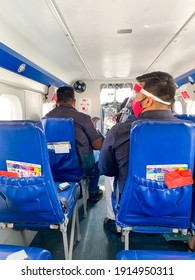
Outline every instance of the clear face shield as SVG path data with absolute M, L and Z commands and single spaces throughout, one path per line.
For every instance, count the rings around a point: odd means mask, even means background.
M 161 99 L 144 89 L 141 85 L 137 84 L 135 84 L 132 92 L 133 96 L 130 97 L 127 102 L 125 106 L 121 111 L 122 114 L 121 115 L 120 122 L 125 122 L 128 118 L 130 114 L 130 110 L 132 110 L 132 107 L 134 112 L 136 117 L 138 117 L 143 110 L 142 105 L 141 107 L 141 102 L 148 97 L 152 98 L 155 101 L 157 101 L 164 104 L 169 105 L 172 103 L 170 102 L 168 102 Z M 137 97 L 139 93 L 141 93 L 145 96 L 142 100 L 136 101 Z M 134 111 L 134 108 L 135 109 L 137 110 Z M 135 105 L 136 103 L 136 107 Z
M 134 111 L 132 109 L 132 105 L 133 101 L 137 98 L 137 95 L 141 92 L 142 86 L 141 86 L 137 84 L 135 84 L 132 91 L 131 97 L 129 97 L 125 106 L 121 111 L 121 113 L 120 122 L 124 122 L 128 119 L 129 115 L 134 114 Z
M 149 97 L 150 97 L 155 101 L 162 103 L 166 105 L 171 105 L 171 102 L 168 102 L 161 99 L 151 93 L 144 89 L 141 85 L 137 84 L 135 84 L 133 88 L 133 97 L 134 95 L 133 99 L 135 99 L 139 93 L 141 93 L 146 96 Z

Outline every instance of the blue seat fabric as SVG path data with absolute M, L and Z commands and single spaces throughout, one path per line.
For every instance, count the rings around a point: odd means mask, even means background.
M 119 252 L 118 252 L 116 256 L 116 260 L 195 260 L 195 254 L 191 252 L 185 252 L 171 251 L 167 251 L 145 250 L 147 251 L 141 250 L 124 250 Z
M 14 223 L 14 227 L 20 226 L 36 228 L 45 227 L 49 227 L 50 224 L 55 224 L 59 225 L 63 223 L 65 219 L 65 210 L 61 201 L 63 196 L 69 204 L 68 216 L 70 216 L 80 194 L 80 189 L 77 183 L 72 182 L 70 188 L 60 193 L 56 192 L 58 187 L 53 180 L 50 167 L 47 147 L 45 137 L 43 131 L 33 123 L 26 121 L 17 122 L 19 121 L 6 122 L 0 121 L 0 143 L 1 147 L 0 170 L 6 170 L 6 160 L 11 160 L 36 164 L 40 164 L 42 169 L 42 176 L 36 177 L 8 178 L 4 176 L 0 176 L 0 222 L 9 223 Z
M 66 142 L 70 143 L 70 148 L 69 153 L 55 153 L 55 149 L 49 149 L 49 155 L 51 168 L 54 180 L 57 181 L 64 181 L 64 180 L 77 182 L 81 180 L 83 176 L 82 177 L 82 172 L 78 155 L 75 141 L 74 126 L 74 120 L 71 118 L 56 118 L 46 117 L 41 120 L 45 134 L 46 139 L 47 143 Z
M 115 209 L 116 213 L 116 220 L 118 225 L 122 227 L 137 226 L 143 231 L 143 227 L 150 227 L 151 232 L 158 230 L 158 226 L 162 228 L 161 232 L 166 232 L 165 228 L 177 228 L 186 229 L 190 227 L 192 195 L 192 185 L 172 189 L 168 189 L 166 183 L 153 180 L 146 179 L 146 165 L 178 164 L 188 164 L 188 168 L 193 172 L 194 168 L 195 146 L 195 124 L 189 121 L 181 120 L 165 121 L 143 120 L 141 121 L 135 121 L 132 125 L 131 131 L 130 150 L 128 175 L 122 196 L 120 202 L 119 210 Z
M 40 248 L 30 247 L 18 246 L 14 245 L 0 244 L 0 260 L 6 260 L 6 259 L 9 255 L 17 252 L 21 250 L 24 250 L 28 257 L 27 260 L 51 260 L 53 259 L 51 253 L 47 250 Z
M 179 114 L 175 114 L 174 116 L 180 119 L 187 120 L 195 122 L 195 115 L 181 114 L 182 115 Z
M 68 207 L 67 209 L 63 209 L 65 210 L 68 217 L 71 217 L 75 206 L 75 202 L 80 198 L 80 187 L 78 187 L 78 184 L 74 182 L 69 182 L 70 187 L 65 190 L 58 193 L 58 196 L 61 202 L 63 202 L 63 199 L 68 202 Z M 60 183 L 61 182 L 55 182 L 55 183 L 57 190 L 58 190 Z
M 48 145 L 50 145 L 48 150 L 49 152 L 50 164 L 53 177 L 55 182 L 65 181 L 74 182 L 78 182 L 82 190 L 83 203 L 84 209 L 84 216 L 87 216 L 87 203 L 88 193 L 89 179 L 83 175 L 77 149 L 75 135 L 75 131 L 74 122 L 73 118 L 61 118 L 49 117 L 45 117 L 41 119 L 42 125 Z M 63 153 L 58 153 L 60 152 L 55 150 L 55 145 L 52 149 L 50 144 L 58 142 L 56 143 L 60 143 L 60 142 L 69 144 L 69 149 L 62 150 Z

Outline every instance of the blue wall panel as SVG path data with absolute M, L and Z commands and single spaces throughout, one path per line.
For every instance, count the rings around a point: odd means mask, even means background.
M 183 86 L 181 85 L 191 82 L 193 82 L 194 84 L 195 80 L 195 69 L 190 70 L 189 72 L 187 72 L 184 74 L 176 78 L 175 81 L 178 87 Z
M 13 50 L 2 43 L 0 43 L 0 67 L 4 68 L 8 70 L 16 73 L 23 76 L 48 86 L 52 85 L 58 87 L 65 85 L 69 85 L 68 84 L 51 74 L 32 62 Z M 24 71 L 22 71 L 18 70 L 23 67 L 20 65 L 23 65 Z

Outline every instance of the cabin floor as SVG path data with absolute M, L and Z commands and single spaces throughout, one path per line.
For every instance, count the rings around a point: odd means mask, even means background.
M 73 252 L 73 260 L 114 260 L 116 256 L 117 252 L 124 249 L 124 244 L 121 240 L 120 235 L 115 234 L 103 228 L 103 222 L 106 215 L 106 211 L 105 198 L 103 198 L 96 203 L 88 202 L 88 209 L 87 218 L 84 217 L 82 199 L 79 200 L 79 213 L 81 236 L 81 241 L 75 244 Z M 153 234 L 133 233 L 130 234 L 130 249 L 137 250 L 154 250 L 187 251 L 187 243 L 180 241 L 166 241 L 164 237 L 160 234 Z M 29 246 L 45 248 L 51 252 L 54 260 L 64 260 L 62 233 L 56 230 L 51 230 L 49 231 L 39 231 Z M 104 189 L 104 186 L 100 184 L 100 188 Z M 103 180 L 99 181 L 103 183 Z

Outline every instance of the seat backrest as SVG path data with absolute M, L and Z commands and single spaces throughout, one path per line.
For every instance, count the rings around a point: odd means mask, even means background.
M 53 176 L 55 181 L 72 181 L 77 182 L 82 179 L 82 173 L 79 159 L 76 146 L 74 127 L 74 120 L 71 118 L 58 118 L 46 117 L 41 120 L 42 124 L 49 150 L 50 163 Z
M 7 171 L 7 166 L 6 162 L 8 159 L 10 167 L 24 173 L 30 169 L 31 174 L 36 171 L 37 168 L 41 167 L 41 176 L 20 177 L 18 178 L 0 176 L 0 223 L 12 223 L 23 226 L 28 224 L 29 227 L 34 227 L 34 225 L 38 225 L 43 228 L 49 224 L 61 224 L 65 219 L 62 207 L 58 198 L 57 192 L 50 168 L 48 152 L 45 137 L 43 132 L 35 123 L 27 121 L 0 121 L 0 144 L 1 148 L 0 159 L 0 170 Z
M 122 196 L 120 202 L 120 207 L 117 216 L 117 221 L 122 227 L 129 226 L 156 226 L 182 228 L 189 228 L 191 215 L 192 185 L 169 189 L 164 181 L 146 179 L 147 172 L 145 168 L 149 165 L 154 165 L 154 172 L 158 172 L 157 165 L 164 165 L 187 164 L 188 168 L 193 172 L 194 167 L 195 147 L 195 124 L 189 121 L 181 120 L 142 120 L 133 122 L 130 134 L 130 149 L 128 175 Z
M 175 114 L 174 116 L 180 119 L 187 120 L 195 122 L 195 115 L 183 114 L 179 115 L 181 114 Z

